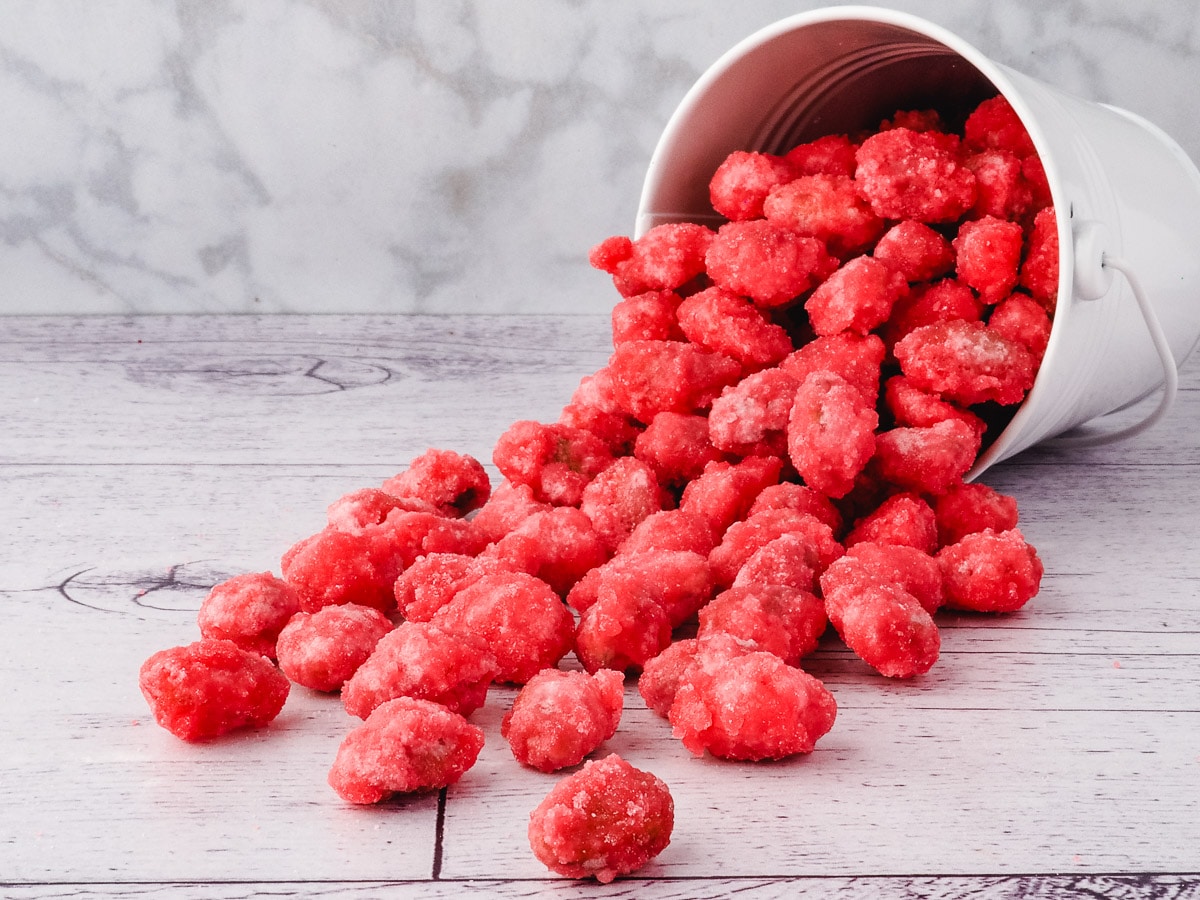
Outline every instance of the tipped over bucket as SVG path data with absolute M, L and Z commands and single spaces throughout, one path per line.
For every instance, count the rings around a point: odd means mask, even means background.
M 1173 398 L 1177 368 L 1200 341 L 1200 173 L 1177 144 L 1152 124 L 1126 111 L 1070 96 L 991 60 L 947 30 L 908 14 L 866 6 L 831 7 L 783 19 L 739 42 L 702 75 L 672 116 L 651 159 L 639 207 L 635 235 L 663 222 L 722 222 L 709 203 L 708 180 L 724 158 L 737 149 L 781 154 L 821 135 L 867 131 L 899 109 L 936 109 L 949 120 L 958 119 L 983 100 L 1001 93 L 1020 117 L 1044 166 L 1057 218 L 1060 253 L 1058 299 L 1049 342 L 1034 385 L 1004 429 L 985 448 L 968 477 L 1031 446 L 1134 403 L 1163 388 L 1163 401 L 1148 421 L 1156 420 Z

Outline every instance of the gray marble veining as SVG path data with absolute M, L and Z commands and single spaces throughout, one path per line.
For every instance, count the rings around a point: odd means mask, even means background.
M 201 0 L 108 2 L 7 0 L 0 8 L 0 231 L 0 312 L 598 312 L 612 304 L 612 287 L 585 262 L 595 241 L 631 229 L 647 162 L 666 120 L 688 87 L 720 54 L 761 25 L 823 4 L 775 0 L 746 4 L 697 0 L 474 0 Z M 1200 6 L 1188 0 L 1042 2 L 1038 0 L 909 0 L 882 5 L 923 16 L 957 33 L 991 58 L 1075 94 L 1130 109 L 1164 128 L 1193 159 L 1200 159 L 1200 124 L 1195 98 L 1200 82 Z

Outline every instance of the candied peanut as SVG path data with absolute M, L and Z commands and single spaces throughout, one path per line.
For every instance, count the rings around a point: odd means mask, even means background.
M 157 723 L 180 739 L 191 742 L 213 738 L 238 729 L 264 727 L 277 716 L 285 704 L 290 688 L 288 680 L 270 661 L 258 654 L 244 650 L 230 640 L 206 638 L 187 645 L 158 651 L 143 663 L 139 671 L 139 686 Z
M 960 142 L 956 136 L 934 131 L 916 132 L 901 126 L 867 137 L 857 151 L 855 177 L 860 191 L 876 214 L 885 219 L 911 219 L 926 223 L 948 222 L 957 219 L 974 205 L 976 197 L 975 175 L 963 164 Z
M 274 659 L 276 655 L 276 639 L 291 617 L 300 610 L 301 599 L 293 587 L 270 572 L 239 574 L 214 586 L 201 604 L 197 619 L 201 635 L 206 638 L 231 640 L 243 649 Z
M 431 623 L 451 634 L 467 635 L 484 643 L 495 661 L 494 679 L 498 681 L 523 684 L 543 669 L 555 666 L 572 649 L 575 621 L 560 598 L 546 582 L 526 573 L 501 571 L 483 575 L 458 591 L 452 600 L 435 613 Z
M 950 320 L 916 328 L 896 344 L 893 351 L 903 373 L 914 387 L 939 394 L 945 399 L 967 406 L 988 401 L 1006 405 L 1018 403 L 1032 385 L 1036 368 L 1034 359 L 1025 347 L 987 329 L 982 322 Z
M 935 499 L 934 504 L 938 534 L 939 545 L 944 546 L 956 543 L 968 534 L 982 531 L 989 528 L 997 532 L 1005 532 L 1016 528 L 1018 521 L 1018 505 L 1014 498 L 1001 494 L 989 486 L 979 482 L 957 484 Z
M 873 405 L 864 398 L 860 391 L 838 374 L 817 372 L 809 376 L 799 389 L 789 418 L 788 433 L 789 458 L 806 483 L 831 498 L 844 497 L 853 487 L 856 479 L 875 453 L 875 430 L 878 425 L 878 417 Z
M 911 492 L 903 492 L 890 497 L 871 513 L 857 520 L 844 540 L 844 546 L 848 549 L 859 543 L 870 542 L 905 545 L 917 548 L 928 554 L 935 552 L 938 547 L 938 534 L 936 517 L 933 508 L 920 496 Z
M 816 288 L 804 304 L 812 326 L 818 335 L 827 336 L 846 331 L 865 335 L 886 321 L 896 303 L 909 290 L 904 276 L 871 257 L 861 256 L 850 260 Z
M 328 782 L 343 800 L 356 804 L 370 804 L 378 802 L 393 794 L 438 789 L 457 782 L 475 763 L 484 744 L 484 732 L 458 714 L 436 703 L 402 696 L 382 704 L 343 739 L 328 776 Z
M 884 232 L 886 224 L 860 195 L 853 178 L 843 175 L 816 174 L 799 177 L 777 187 L 770 192 L 763 205 L 763 214 L 768 221 L 794 232 L 815 237 L 824 243 L 834 256 L 845 258 L 869 248 Z
M 779 759 L 813 751 L 816 741 L 833 727 L 837 707 L 834 698 L 818 679 L 789 665 L 772 653 L 757 651 L 738 656 L 704 653 L 703 645 L 680 682 L 668 715 L 674 733 L 693 754 L 700 756 L 706 751 L 719 758 L 739 760 Z
M 634 768 L 614 753 L 598 761 L 587 761 L 581 769 L 557 783 L 531 814 L 528 835 L 533 854 L 553 872 L 572 878 L 593 878 L 604 884 L 641 868 L 669 845 L 674 823 L 674 805 L 667 785 L 652 774 Z
M 885 233 L 876 244 L 872 253 L 873 257 L 898 272 L 910 282 L 928 282 L 947 274 L 954 266 L 954 254 L 952 245 L 939 233 L 925 224 L 911 220 L 905 220 L 898 223 Z
M 995 304 L 1008 295 L 1017 284 L 1024 243 L 1023 228 L 1017 223 L 990 216 L 962 223 L 953 242 L 956 258 L 956 271 L 958 278 L 980 293 L 981 299 L 988 304 Z
M 501 735 L 509 744 L 514 757 L 523 765 L 548 773 L 577 764 L 615 733 L 620 721 L 624 703 L 624 675 L 611 669 L 599 669 L 593 676 L 581 672 L 546 669 L 533 676 L 520 691 L 501 722 Z
M 667 496 L 650 466 L 634 457 L 625 457 L 615 462 L 596 477 L 583 492 L 580 509 L 591 521 L 596 533 L 610 549 L 615 550 L 642 520 L 655 512 L 661 511 L 667 503 Z
M 827 622 L 824 602 L 809 590 L 781 584 L 760 584 L 731 587 L 716 596 L 700 610 L 697 637 L 702 638 L 715 632 L 727 633 L 762 650 L 772 653 L 791 665 L 797 665 L 802 658 L 816 649 Z
M 365 720 L 374 709 L 389 700 L 402 696 L 434 701 L 464 716 L 483 706 L 489 686 L 497 672 L 497 665 L 487 646 L 483 641 L 468 634 L 447 632 L 433 623 L 404 622 L 380 639 L 370 657 L 362 663 L 343 687 L 342 700 L 347 712 Z
M 741 375 L 741 365 L 730 357 L 707 350 L 695 344 L 669 341 L 631 341 L 616 348 L 609 362 L 609 368 L 612 373 L 614 395 L 623 410 L 642 423 L 649 424 L 657 414 L 663 412 L 690 413 L 707 408 L 724 387 L 735 382 Z
M 278 642 L 279 667 L 292 682 L 313 690 L 327 692 L 338 691 L 372 653 L 380 640 L 393 628 L 391 621 L 376 609 L 352 604 L 325 607 L 314 613 L 298 612 L 281 631 Z
M 957 542 L 942 548 L 937 557 L 942 569 L 947 605 L 953 608 L 996 613 L 1012 612 L 1020 608 L 1038 592 L 1044 568 L 1034 548 L 1027 543 L 1019 530 L 1015 528 L 1001 532 L 987 527 L 982 531 L 965 535 Z
M 710 201 L 714 210 L 732 221 L 760 218 L 763 214 L 763 202 L 772 189 L 796 177 L 797 173 L 791 164 L 782 157 L 760 152 L 734 151 L 725 158 L 715 171 L 709 186 Z
M 774 308 L 788 305 L 828 276 L 837 266 L 837 260 L 827 252 L 823 241 L 777 225 L 767 220 L 753 220 L 744 222 L 732 222 L 721 226 L 706 256 L 707 272 L 714 282 L 729 291 L 749 298 L 763 308 Z
M 749 301 L 715 286 L 690 296 L 679 305 L 677 323 L 687 339 L 710 350 L 734 359 L 747 371 L 754 371 L 779 362 L 793 350 L 792 342 L 785 329 L 769 320 L 761 310 Z
M 481 463 L 473 457 L 448 450 L 431 449 L 412 460 L 408 469 L 387 480 L 382 486 L 383 491 L 399 497 L 415 497 L 428 503 L 445 515 L 463 515 L 483 505 L 490 495 L 490 481 Z

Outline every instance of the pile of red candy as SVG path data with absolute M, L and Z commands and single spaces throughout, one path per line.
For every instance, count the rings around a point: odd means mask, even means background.
M 715 230 L 693 223 L 661 224 L 639 238 L 612 237 L 592 249 L 591 263 L 611 275 L 622 298 L 612 312 L 614 352 L 605 368 L 585 377 L 556 422 L 517 421 L 496 442 L 492 460 L 504 479 L 494 487 L 479 461 L 449 450 L 430 450 L 380 486 L 351 493 L 329 506 L 327 527 L 285 552 L 280 572 L 238 576 L 214 587 L 199 613 L 201 641 L 155 654 L 142 666 L 140 682 L 158 723 L 187 741 L 266 724 L 281 710 L 292 684 L 341 695 L 346 711 L 364 722 L 348 734 L 331 765 L 329 784 L 352 804 L 453 784 L 477 760 L 485 734 L 468 720 L 495 682 L 522 685 L 500 731 L 519 763 L 547 773 L 579 765 L 619 728 L 626 674 L 690 752 L 737 760 L 774 759 L 810 751 L 836 720 L 835 697 L 802 666 L 831 624 L 846 646 L 885 677 L 906 678 L 926 673 L 939 657 L 938 609 L 1013 612 L 1037 593 L 1043 565 L 1017 528 L 1017 504 L 984 485 L 962 481 L 983 446 L 1029 390 L 1049 337 L 1058 281 L 1057 231 L 1045 176 L 1026 131 L 1003 97 L 983 102 L 954 134 L 933 111 L 901 111 L 868 136 L 825 136 L 779 156 L 754 151 L 730 154 L 711 179 L 712 206 L 729 221 Z M 671 796 L 663 782 L 613 756 L 584 764 L 555 788 L 530 818 L 530 843 L 539 859 L 557 873 L 606 881 L 639 867 L 667 846 L 673 821 Z M 584 671 L 558 666 L 572 652 Z

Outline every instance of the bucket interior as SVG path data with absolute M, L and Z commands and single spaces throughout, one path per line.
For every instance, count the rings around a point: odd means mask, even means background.
M 924 34 L 887 22 L 839 18 L 829 21 L 807 21 L 804 28 L 793 28 L 788 20 L 755 35 L 731 50 L 698 82 L 666 129 L 650 167 L 635 234 L 667 221 L 723 222 L 710 208 L 707 179 L 727 155 L 737 149 L 782 153 L 801 143 L 826 135 L 872 130 L 900 109 L 936 109 L 950 129 L 959 130 L 971 110 L 981 101 L 997 94 L 999 90 L 982 72 L 949 46 Z

